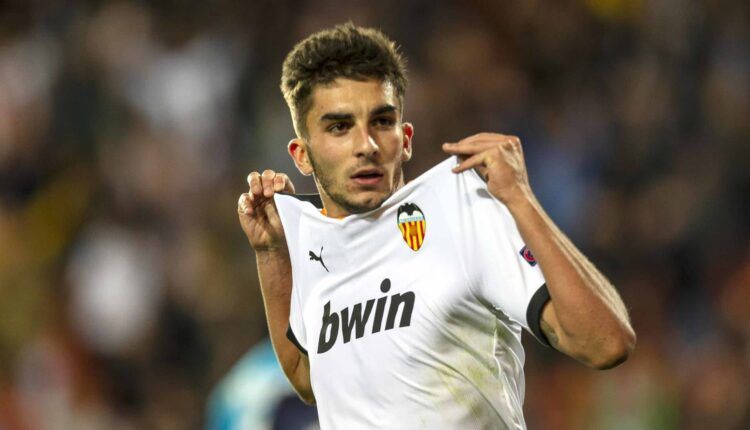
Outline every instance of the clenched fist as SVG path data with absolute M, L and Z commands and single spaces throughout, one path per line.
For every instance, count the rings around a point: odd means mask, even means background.
M 244 232 L 255 251 L 277 250 L 286 247 L 285 237 L 281 221 L 277 212 L 273 197 L 276 192 L 294 193 L 294 187 L 286 174 L 275 172 L 271 170 L 266 170 L 261 174 L 254 172 L 250 173 L 247 178 L 249 191 L 241 195 L 238 202 L 238 214 L 240 223 Z
M 474 167 L 487 182 L 489 192 L 503 203 L 507 205 L 519 198 L 524 198 L 531 195 L 531 188 L 528 181 L 528 177 L 520 140 L 517 136 L 490 133 L 481 133 L 466 138 L 454 143 L 443 143 L 443 150 L 450 154 L 457 155 L 461 161 L 453 170 L 456 174 Z

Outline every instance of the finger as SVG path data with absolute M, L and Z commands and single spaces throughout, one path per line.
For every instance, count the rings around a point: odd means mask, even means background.
M 453 143 L 449 142 L 443 145 L 444 151 L 451 154 L 475 154 L 490 149 L 494 146 L 498 146 L 504 150 L 521 151 L 521 141 L 517 136 L 486 133 L 481 133 Z
M 294 187 L 291 182 L 287 175 L 283 173 L 277 173 L 274 179 L 273 184 L 273 188 L 275 192 L 281 192 L 294 193 Z
M 240 195 L 238 202 L 238 214 L 244 215 L 251 216 L 253 212 L 253 207 L 250 196 L 246 192 Z
M 520 139 L 514 135 L 508 135 L 497 133 L 480 133 L 464 138 L 456 142 L 447 142 L 453 144 L 458 144 L 462 145 L 479 142 L 499 142 L 506 143 L 516 142 L 520 143 Z
M 273 187 L 272 187 L 274 192 L 282 192 L 285 184 L 284 178 L 281 174 L 277 174 L 273 179 Z
M 269 203 L 265 205 L 262 209 L 264 212 L 266 218 L 273 228 L 277 229 L 281 229 L 283 228 L 281 224 L 280 218 L 274 202 L 269 200 Z
M 519 137 L 515 135 L 509 135 L 497 133 L 482 133 L 459 140 L 458 142 L 468 142 L 481 140 L 502 141 L 520 141 Z
M 261 176 L 262 180 L 263 191 L 263 195 L 268 198 L 272 197 L 274 193 L 273 183 L 275 178 L 276 174 L 273 170 L 268 169 L 263 172 Z
M 515 152 L 519 155 L 522 160 L 524 159 L 523 151 L 523 147 L 520 138 L 519 138 L 515 136 L 510 136 L 510 139 L 509 139 L 511 146 Z
M 262 187 L 260 174 L 257 172 L 253 172 L 248 175 L 248 179 L 249 191 L 254 195 L 262 195 Z
M 515 145 L 520 145 L 521 141 L 519 137 L 514 135 L 507 135 L 508 140 Z
M 464 138 L 454 143 L 464 143 L 481 140 L 501 140 L 507 136 L 499 133 L 494 133 L 482 132 Z
M 463 144 L 468 144 L 476 142 L 480 142 L 484 141 L 491 142 L 501 142 L 506 140 L 511 136 L 498 133 L 489 133 L 485 132 L 483 133 L 479 133 L 462 139 L 454 143 Z
M 472 168 L 481 168 L 485 167 L 486 153 L 480 153 L 467 158 L 454 167 L 453 167 L 452 171 L 455 173 L 459 173 Z
M 457 155 L 461 154 L 468 155 L 479 153 L 499 144 L 502 145 L 504 141 L 495 139 L 478 139 L 480 140 L 462 141 L 454 143 L 444 143 L 442 148 L 447 153 Z M 506 142 L 505 144 L 510 144 Z
M 285 179 L 285 184 L 284 191 L 288 193 L 294 194 L 296 192 L 293 184 L 286 174 L 282 174 Z

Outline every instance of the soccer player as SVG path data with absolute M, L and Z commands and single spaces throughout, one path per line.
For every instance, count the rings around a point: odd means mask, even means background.
M 522 327 L 529 331 L 540 341 L 595 369 L 608 369 L 626 360 L 636 342 L 624 304 L 612 284 L 586 259 L 546 215 L 529 186 L 520 140 L 515 136 L 484 132 L 443 146 L 448 159 L 406 184 L 401 165 L 412 157 L 413 125 L 402 120 L 406 82 L 404 63 L 393 42 L 378 31 L 348 24 L 308 36 L 289 53 L 283 65 L 281 88 L 290 109 L 297 137 L 288 142 L 288 151 L 300 173 L 313 176 L 320 196 L 296 196 L 287 175 L 269 170 L 248 174 L 249 191 L 241 195 L 238 204 L 239 221 L 255 252 L 272 344 L 286 376 L 304 401 L 317 404 L 322 428 L 434 429 L 439 428 L 526 428 L 522 410 L 524 392 Z

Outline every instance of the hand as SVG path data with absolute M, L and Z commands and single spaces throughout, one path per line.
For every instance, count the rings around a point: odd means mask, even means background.
M 489 192 L 506 205 L 519 198 L 524 198 L 531 195 L 531 188 L 528 181 L 528 177 L 521 145 L 520 139 L 515 136 L 491 133 L 481 133 L 466 138 L 454 143 L 443 143 L 443 150 L 448 153 L 459 156 L 460 164 L 452 169 L 455 174 L 473 168 L 487 181 Z
M 281 221 L 278 214 L 273 197 L 276 192 L 295 193 L 294 187 L 286 174 L 275 172 L 271 170 L 266 170 L 261 174 L 254 172 L 250 173 L 247 178 L 249 189 L 248 193 L 243 193 L 240 197 L 238 203 L 238 214 L 240 223 L 252 247 L 257 251 L 277 250 L 286 247 L 285 237 Z

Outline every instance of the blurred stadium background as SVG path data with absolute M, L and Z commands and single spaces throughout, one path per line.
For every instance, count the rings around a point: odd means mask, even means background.
M 401 44 L 410 64 L 406 117 L 416 125 L 415 156 L 406 169 L 411 178 L 443 159 L 439 144 L 482 131 L 510 132 L 523 138 L 533 187 L 553 218 L 617 285 L 630 309 L 639 340 L 635 355 L 620 368 L 600 374 L 535 344 L 527 335 L 526 416 L 531 429 L 750 429 L 750 24 L 750 2 L 738 0 L 378 1 L 123 1 L 0 1 L 0 429 L 145 429 L 230 428 L 226 414 L 256 414 L 270 427 L 272 408 L 263 402 L 289 393 L 284 381 L 269 367 L 264 315 L 251 251 L 236 221 L 236 202 L 250 170 L 270 168 L 291 173 L 299 191 L 314 191 L 309 179 L 298 176 L 284 149 L 294 130 L 278 88 L 281 61 L 293 44 L 313 31 L 351 19 L 357 24 L 379 27 Z M 246 352 L 255 346 L 253 370 L 219 384 Z

